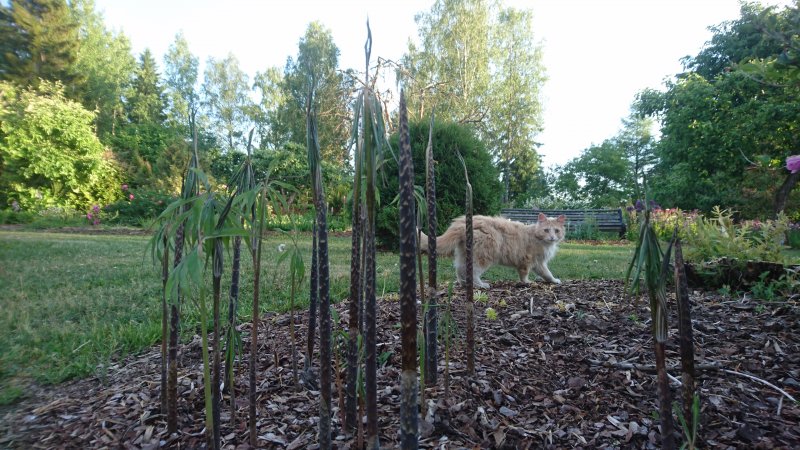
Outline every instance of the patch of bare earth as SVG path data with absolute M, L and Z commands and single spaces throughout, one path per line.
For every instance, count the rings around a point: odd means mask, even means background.
M 444 391 L 444 349 L 440 347 L 439 385 L 426 389 L 426 419 L 421 421 L 421 448 L 660 448 L 656 398 L 649 310 L 644 299 L 634 304 L 618 281 L 571 281 L 561 285 L 495 283 L 486 303 L 476 303 L 476 376 L 467 377 L 464 362 L 465 307 L 458 291 L 452 308 L 462 334 L 451 354 L 449 396 Z M 779 388 L 798 399 L 800 387 L 800 309 L 795 301 L 764 303 L 721 297 L 715 294 L 695 293 L 692 297 L 697 364 L 711 368 L 697 373 L 701 404 L 700 446 L 704 448 L 800 448 L 800 407 L 775 389 Z M 169 437 L 159 409 L 160 349 L 115 364 L 105 380 L 86 379 L 51 388 L 27 400 L 2 418 L 0 444 L 12 448 L 157 448 L 168 444 L 176 448 L 204 448 L 201 348 L 197 338 L 183 347 L 180 377 L 180 435 Z M 287 315 L 268 315 L 261 331 L 258 387 L 260 448 L 315 448 L 318 418 L 318 391 L 293 388 Z M 387 448 L 397 448 L 400 347 L 398 302 L 381 300 L 378 351 L 392 354 L 378 372 L 381 445 Z M 247 449 L 247 365 L 249 324 L 243 325 L 244 353 L 238 369 L 235 417 L 224 407 L 222 434 L 225 448 Z M 670 374 L 679 378 L 676 329 L 671 329 L 668 347 Z M 355 448 L 355 438 L 341 434 L 339 410 L 335 410 L 336 448 Z M 489 306 L 497 311 L 497 320 L 488 320 L 484 311 Z M 305 315 L 301 315 L 298 336 L 306 335 Z M 344 303 L 338 306 L 342 325 L 347 321 Z M 679 388 L 673 383 L 673 398 L 679 397 Z

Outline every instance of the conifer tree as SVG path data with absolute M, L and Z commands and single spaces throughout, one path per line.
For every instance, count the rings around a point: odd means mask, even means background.
M 74 98 L 82 77 L 74 69 L 79 46 L 78 33 L 78 24 L 71 13 L 65 0 L 12 0 L 7 6 L 4 1 L 0 10 L 0 78 L 13 82 L 21 86 L 37 87 L 40 79 L 52 81 L 62 81 L 67 97 Z

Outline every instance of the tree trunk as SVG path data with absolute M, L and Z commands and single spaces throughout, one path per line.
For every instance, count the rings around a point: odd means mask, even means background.
M 675 263 L 676 297 L 678 305 L 678 313 L 683 394 L 683 410 L 684 418 L 690 429 L 694 429 L 692 409 L 695 393 L 695 377 L 693 335 L 688 287 L 682 254 L 682 246 L 679 238 L 675 239 Z
M 789 195 L 800 180 L 800 172 L 795 172 L 788 175 L 775 195 L 775 205 L 774 210 L 776 218 L 780 212 L 784 211 Z

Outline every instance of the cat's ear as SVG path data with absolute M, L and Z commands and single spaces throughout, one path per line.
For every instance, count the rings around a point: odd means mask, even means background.
M 545 214 L 540 212 L 538 216 L 538 222 L 543 222 L 547 220 L 547 218 Z
M 558 223 L 563 224 L 565 223 L 566 219 L 565 215 L 560 215 L 559 217 L 558 215 L 557 221 Z

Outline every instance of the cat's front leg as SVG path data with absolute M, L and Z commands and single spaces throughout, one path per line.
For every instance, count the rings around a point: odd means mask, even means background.
M 561 280 L 554 277 L 546 265 L 542 265 L 534 268 L 537 274 L 542 277 L 545 281 L 556 284 L 561 284 Z

